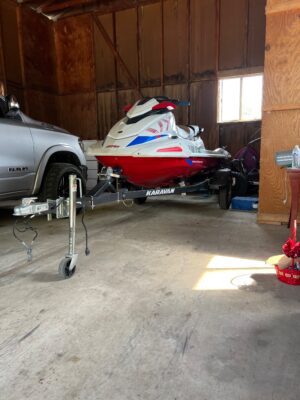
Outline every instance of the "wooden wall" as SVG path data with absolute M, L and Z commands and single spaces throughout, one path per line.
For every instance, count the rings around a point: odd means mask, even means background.
M 58 96 L 57 95 L 58 87 L 56 75 L 57 66 L 55 52 L 53 22 L 26 7 L 20 7 L 16 2 L 9 0 L 0 0 L 0 23 L 2 44 L 0 54 L 0 80 L 4 82 L 6 94 L 16 94 L 22 108 L 33 118 L 47 122 L 57 124 L 60 122 L 59 117 Z
M 103 138 L 115 121 L 122 116 L 122 109 L 125 105 L 134 101 L 141 96 L 166 95 L 191 101 L 191 108 L 176 111 L 180 123 L 194 123 L 203 126 L 206 131 L 204 138 L 208 147 L 216 147 L 220 144 L 219 130 L 216 122 L 217 77 L 224 72 L 233 70 L 237 73 L 264 66 L 264 39 L 265 23 L 264 14 L 265 0 L 164 0 L 137 7 L 103 14 L 86 15 L 61 19 L 55 25 L 55 38 L 57 53 L 61 124 L 66 128 L 86 138 Z M 234 136 L 230 132 L 226 141 L 227 128 L 225 124 L 222 128 L 222 142 L 226 142 L 230 150 Z M 237 126 L 238 143 L 246 144 L 248 134 Z M 100 31 L 94 17 L 98 19 L 106 34 Z M 114 57 L 112 46 L 118 52 L 118 56 Z M 125 64 L 130 74 L 123 68 L 121 58 Z M 81 98 L 82 104 L 76 104 Z M 228 130 L 232 131 L 232 125 Z
M 191 107 L 179 109 L 176 113 L 179 123 L 193 123 L 205 127 L 204 141 L 209 148 L 225 144 L 231 152 L 238 146 L 245 144 L 253 125 L 227 124 L 217 126 L 217 78 L 225 73 L 240 73 L 262 69 L 264 61 L 264 43 L 265 21 L 264 14 L 265 0 L 156 0 L 133 8 L 108 10 L 111 12 L 67 17 L 54 22 L 30 10 L 26 5 L 18 6 L 13 0 L 0 0 L 1 7 L 4 11 L 1 27 L 3 39 L 3 64 L 0 52 L 0 80 L 4 81 L 8 91 L 17 94 L 26 110 L 32 117 L 57 124 L 86 139 L 103 138 L 111 127 L 123 114 L 122 108 L 142 96 L 164 95 L 191 101 Z
M 261 157 L 261 176 L 259 218 L 259 222 L 287 222 L 289 213 L 289 201 L 285 206 L 282 202 L 285 197 L 285 170 L 276 166 L 274 158 L 277 151 L 286 150 L 291 150 L 295 145 L 300 143 L 300 36 L 300 1 L 268 0 L 267 11 L 267 19 L 265 65 L 264 96 Z
M 18 97 L 20 102 L 23 107 L 25 106 L 23 86 L 22 63 L 19 29 L 19 17 L 18 8 L 14 2 L 9 0 L 2 0 L 0 3 L 0 18 L 1 42 L 0 58 L 2 81 L 5 88 L 5 94 L 8 93 L 14 94 Z

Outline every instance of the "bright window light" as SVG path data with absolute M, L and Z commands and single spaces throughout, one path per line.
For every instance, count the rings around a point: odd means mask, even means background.
M 262 100 L 263 78 L 263 74 L 253 75 L 230 78 L 219 79 L 218 120 L 219 123 L 225 122 L 244 121 L 258 120 L 261 119 L 262 111 Z

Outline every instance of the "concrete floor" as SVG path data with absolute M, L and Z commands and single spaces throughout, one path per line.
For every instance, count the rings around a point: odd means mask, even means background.
M 277 281 L 271 269 L 266 268 L 262 262 L 269 256 L 280 252 L 280 247 L 288 233 L 285 227 L 256 225 L 256 214 L 221 210 L 214 204 L 201 204 L 193 198 L 183 197 L 179 199 L 153 200 L 143 205 L 125 209 L 122 205 L 104 206 L 87 215 L 87 223 L 89 227 L 91 255 L 84 257 L 84 237 L 82 227 L 78 230 L 78 247 L 81 254 L 77 272 L 71 280 L 59 280 L 57 273 L 58 263 L 65 253 L 67 241 L 66 220 L 47 222 L 43 219 L 35 221 L 40 231 L 34 250 L 34 261 L 28 265 L 23 248 L 12 238 L 10 214 L 2 211 L 0 215 L 0 400 L 93 399 L 102 400 L 197 400 L 298 400 L 300 396 L 300 288 L 285 285 Z

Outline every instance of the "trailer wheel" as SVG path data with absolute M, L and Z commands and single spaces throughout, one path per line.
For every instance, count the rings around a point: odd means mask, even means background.
M 142 198 L 138 198 L 134 199 L 134 203 L 138 205 L 141 205 L 145 203 L 147 199 L 147 197 L 140 197 Z
M 62 259 L 59 265 L 58 272 L 60 277 L 64 278 L 62 279 L 67 279 L 72 277 L 75 273 L 76 269 L 76 264 L 70 271 L 71 258 L 66 258 Z
M 220 187 L 218 195 L 218 201 L 220 209 L 226 210 L 229 209 L 231 203 L 232 195 L 232 185 L 230 181 L 226 186 Z

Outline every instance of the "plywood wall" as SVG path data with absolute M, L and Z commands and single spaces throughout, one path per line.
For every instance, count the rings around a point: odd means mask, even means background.
M 300 21 L 299 17 L 300 7 L 299 2 L 293 2 L 274 0 L 268 2 L 265 65 L 264 100 L 264 109 L 262 135 L 261 162 L 261 177 L 259 219 L 262 222 L 284 222 L 288 220 L 290 202 L 283 203 L 285 196 L 285 171 L 280 169 L 275 163 L 275 152 L 292 149 L 296 144 L 300 144 Z M 295 7 L 291 8 L 292 2 Z

